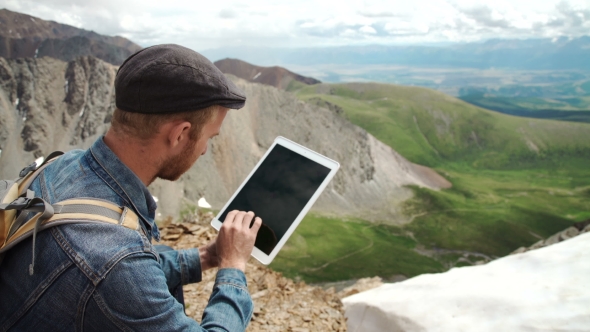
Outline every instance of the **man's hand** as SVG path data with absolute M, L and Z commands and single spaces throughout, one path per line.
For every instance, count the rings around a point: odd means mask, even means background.
M 245 272 L 246 264 L 252 252 L 256 238 L 257 233 L 263 221 L 257 216 L 251 228 L 250 225 L 254 216 L 253 212 L 246 212 L 234 210 L 228 213 L 225 220 L 222 225 L 216 241 L 216 252 L 219 258 L 219 268 L 234 268 L 239 269 Z

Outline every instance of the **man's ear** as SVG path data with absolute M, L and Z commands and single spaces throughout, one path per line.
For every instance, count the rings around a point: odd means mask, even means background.
M 190 130 L 192 126 L 190 122 L 186 121 L 171 123 L 168 132 L 168 143 L 172 149 L 180 145 L 183 145 L 190 141 Z

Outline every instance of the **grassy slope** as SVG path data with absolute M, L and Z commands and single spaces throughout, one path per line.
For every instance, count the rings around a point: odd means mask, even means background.
M 395 232 L 374 234 L 378 228 L 367 229 L 362 221 L 350 221 L 340 226 L 332 220 L 322 234 L 337 233 L 336 238 L 330 240 L 314 235 L 313 223 L 319 226 L 321 217 L 315 216 L 306 218 L 289 244 L 296 249 L 283 251 L 272 266 L 292 276 L 298 275 L 309 281 L 344 279 L 363 276 L 403 274 L 407 276 L 438 271 L 449 257 L 436 256 L 437 262 L 419 260 L 412 248 L 417 244 L 430 248 L 471 251 L 492 256 L 504 255 L 523 245 L 529 245 L 566 227 L 573 222 L 590 218 L 590 124 L 519 118 L 484 110 L 449 96 L 428 89 L 371 83 L 364 84 L 352 83 L 299 87 L 295 92 L 303 100 L 319 97 L 342 107 L 350 120 L 365 129 L 412 161 L 433 167 L 453 183 L 453 188 L 441 191 L 414 188 L 416 197 L 407 204 L 407 212 L 415 216 L 414 222 Z M 368 237 L 378 238 L 374 256 L 368 255 L 369 250 L 351 254 L 365 243 L 362 239 Z M 310 270 L 309 266 L 318 266 L 344 254 L 350 257 L 329 264 L 325 269 Z M 387 257 L 406 257 L 416 265 L 388 261 Z M 307 248 L 303 251 L 295 239 L 304 239 Z M 298 252 L 307 252 L 299 258 Z
M 424 273 L 443 271 L 443 266 L 435 260 L 418 254 L 412 250 L 416 245 L 415 241 L 407 237 L 400 235 L 400 230 L 391 226 L 374 224 L 358 220 L 352 220 L 344 221 L 311 214 L 306 217 L 271 266 L 283 272 L 290 277 L 299 277 L 307 281 L 312 282 L 344 280 L 377 275 L 386 277 L 403 274 L 412 276 Z

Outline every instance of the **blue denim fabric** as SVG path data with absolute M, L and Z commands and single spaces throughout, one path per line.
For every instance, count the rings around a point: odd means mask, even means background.
M 30 277 L 27 266 L 31 263 L 31 238 L 21 242 L 8 251 L 0 267 L 0 331 L 244 331 L 252 315 L 253 305 L 247 287 L 244 272 L 234 269 L 220 269 L 200 325 L 185 315 L 182 304 L 171 295 L 183 285 L 201 280 L 201 268 L 198 249 L 158 252 L 151 243 L 151 238 L 160 238 L 154 219 L 156 204 L 145 186 L 99 138 L 88 151 L 77 150 L 69 152 L 50 165 L 30 187 L 37 195 L 53 203 L 74 197 L 90 197 L 102 199 L 133 208 L 141 220 L 142 232 L 111 224 L 71 224 L 54 227 L 38 233 L 36 243 L 35 273 Z

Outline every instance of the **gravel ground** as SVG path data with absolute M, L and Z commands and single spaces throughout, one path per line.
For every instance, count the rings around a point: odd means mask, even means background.
M 340 296 L 358 291 L 351 288 L 344 290 L 340 293 L 336 293 L 333 288 L 326 290 L 289 279 L 257 262 L 253 259 L 248 263 L 246 272 L 248 287 L 254 303 L 254 314 L 247 331 L 292 331 L 296 332 L 311 331 L 346 331 L 346 321 Z M 161 227 L 162 235 L 162 243 L 178 249 L 197 247 L 207 243 L 216 237 L 216 232 L 208 223 L 213 215 L 199 213 L 192 218 L 197 222 L 168 223 Z M 186 310 L 187 315 L 199 322 L 213 287 L 216 269 L 204 272 L 202 282 L 184 286 Z

